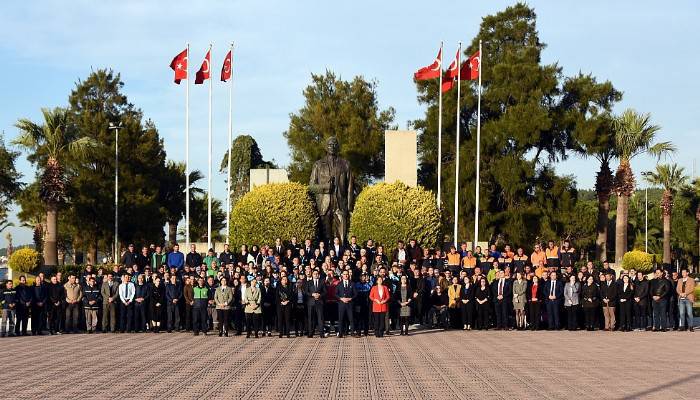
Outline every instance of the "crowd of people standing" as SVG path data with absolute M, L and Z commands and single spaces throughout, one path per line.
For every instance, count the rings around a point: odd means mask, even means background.
M 219 255 L 211 249 L 203 256 L 193 244 L 185 256 L 176 243 L 166 252 L 160 245 L 143 246 L 139 252 L 132 243 L 121 255 L 120 263 L 109 269 L 88 266 L 78 273 L 56 273 L 48 279 L 40 273 L 30 285 L 22 275 L 17 286 L 7 280 L 0 297 L 2 304 L 2 336 L 27 335 L 30 320 L 32 335 L 87 332 L 164 332 L 185 331 L 200 334 L 267 336 L 359 336 L 392 334 L 409 335 L 409 327 L 473 330 L 552 329 L 621 331 L 642 330 L 665 331 L 672 329 L 693 331 L 694 280 L 686 270 L 669 272 L 658 268 L 651 278 L 635 270 L 617 272 L 606 263 L 597 269 L 591 261 L 576 269 L 577 253 L 567 240 L 559 247 L 552 241 L 535 245 L 529 256 L 522 247 L 513 251 L 510 245 L 470 251 L 465 243 L 446 252 L 421 247 L 415 240 L 399 241 L 389 255 L 371 240 L 361 245 L 354 236 L 345 245 L 337 238 L 331 243 L 277 239 L 273 245 L 242 245 L 237 253 L 226 246 Z

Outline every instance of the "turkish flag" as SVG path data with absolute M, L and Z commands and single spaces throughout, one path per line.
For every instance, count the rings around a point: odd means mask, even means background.
M 443 81 L 441 89 L 443 93 L 447 92 L 452 89 L 455 85 L 455 79 L 453 78 L 446 80 L 443 77 Z
M 414 73 L 414 80 L 425 80 L 437 78 L 440 76 L 441 68 L 441 55 L 442 49 L 440 49 L 437 56 L 432 64 L 428 66 L 420 68 L 417 72 Z
M 227 54 L 224 61 L 221 72 L 221 81 L 225 82 L 232 77 L 232 51 L 230 50 Z
M 205 80 L 210 79 L 210 51 L 208 51 L 202 64 L 200 68 L 196 74 L 195 84 L 202 84 Z
M 450 79 L 456 78 L 458 75 L 457 63 L 458 63 L 459 52 L 458 52 L 455 57 L 455 58 L 451 63 L 448 68 L 443 79 L 447 78 Z
M 460 78 L 463 80 L 473 80 L 478 79 L 479 75 L 481 56 L 479 51 L 478 51 L 469 57 L 469 59 L 462 64 L 460 74 Z
M 174 81 L 176 84 L 180 84 L 180 80 L 187 79 L 187 67 L 188 59 L 187 48 L 180 53 L 174 57 L 169 67 L 175 71 Z

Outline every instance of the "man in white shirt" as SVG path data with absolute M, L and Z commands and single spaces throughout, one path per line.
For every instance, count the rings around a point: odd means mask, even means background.
M 122 333 L 133 330 L 133 302 L 135 294 L 135 286 L 131 281 L 131 277 L 127 274 L 123 275 L 121 280 L 122 282 L 119 286 L 119 294 L 121 310 L 120 311 L 120 328 Z

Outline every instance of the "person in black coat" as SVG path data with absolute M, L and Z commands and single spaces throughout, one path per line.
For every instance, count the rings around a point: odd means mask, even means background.
M 436 286 L 431 295 L 431 301 L 430 320 L 431 324 L 436 319 L 438 326 L 441 326 L 444 330 L 448 329 L 448 310 L 449 300 L 447 292 L 442 290 L 442 286 Z
M 147 300 L 150 294 L 150 287 L 145 283 L 143 274 L 138 274 L 137 281 L 134 286 L 135 290 L 134 299 L 134 319 L 136 332 L 141 332 L 145 330 L 147 321 L 146 312 L 147 314 Z
M 550 272 L 550 279 L 543 285 L 543 289 L 545 297 L 545 303 L 548 321 L 548 326 L 549 330 L 556 330 L 560 329 L 560 310 L 563 303 L 564 288 L 565 284 L 557 279 L 557 272 Z
M 30 310 L 31 310 L 33 295 L 33 289 L 27 285 L 26 277 L 23 274 L 19 279 L 19 283 L 15 289 L 17 296 L 16 316 L 15 335 L 20 336 L 18 335 L 27 336 L 27 330 Z
M 48 286 L 44 282 L 37 278 L 34 285 L 32 287 L 33 293 L 32 295 L 33 299 L 31 307 L 32 323 L 32 335 L 42 335 L 45 329 L 46 321 L 46 313 L 48 294 Z
M 312 338 L 317 327 L 321 338 L 325 338 L 325 334 L 323 330 L 323 315 L 324 299 L 326 295 L 326 288 L 325 281 L 320 278 L 320 274 L 318 270 L 314 270 L 311 277 L 305 285 L 305 289 L 307 312 L 307 319 L 308 337 Z
M 161 324 L 166 306 L 165 287 L 160 277 L 156 275 L 153 280 L 153 284 L 150 286 L 149 303 L 150 303 L 149 318 L 151 322 L 152 329 L 154 333 L 159 333 L 161 328 Z
M 275 302 L 277 310 L 277 322 L 279 337 L 282 338 L 285 334 L 289 339 L 291 328 L 291 319 L 294 296 L 294 290 L 287 276 L 283 276 L 276 288 L 275 293 Z
M 274 325 L 276 313 L 276 297 L 275 288 L 271 286 L 271 278 L 267 277 L 263 279 L 263 284 L 260 288 L 261 294 L 261 298 L 263 325 L 263 331 L 269 336 L 271 336 Z
M 353 311 L 354 301 L 357 294 L 354 283 L 350 280 L 349 271 L 346 270 L 341 272 L 341 282 L 336 287 L 335 291 L 338 308 L 338 327 L 339 331 L 338 336 L 342 337 L 346 334 L 350 333 L 353 326 L 354 326 L 353 315 Z
M 526 293 L 526 297 L 528 309 L 528 318 L 530 326 L 530 330 L 539 330 L 541 317 L 541 306 L 544 301 L 543 288 L 543 282 L 535 275 L 529 283 Z
M 50 334 L 54 335 L 59 332 L 60 326 L 60 322 L 62 319 L 62 302 L 65 298 L 65 294 L 63 285 L 58 280 L 57 276 L 51 276 L 50 283 L 48 286 L 48 301 L 47 307 L 49 330 Z
M 668 315 L 667 312 L 670 293 L 673 289 L 671 287 L 670 281 L 664 277 L 662 270 L 659 269 L 655 271 L 655 277 L 650 284 L 650 293 L 652 297 L 653 323 L 653 331 L 665 331 L 668 329 L 667 320 Z
M 618 298 L 618 285 L 613 279 L 613 275 L 610 273 L 605 273 L 605 281 L 600 283 L 600 294 L 602 302 L 602 307 L 605 321 L 604 328 L 607 331 L 613 331 L 615 327 L 615 309 Z
M 481 277 L 476 284 L 476 288 L 474 290 L 474 297 L 477 314 L 477 328 L 480 330 L 487 330 L 489 329 L 490 291 L 486 278 Z
M 633 306 L 635 323 L 634 324 L 635 328 L 639 330 L 644 330 L 648 328 L 648 317 L 647 319 L 649 303 L 649 282 L 642 272 L 637 272 L 636 280 L 634 282 L 634 287 Z
M 634 291 L 632 283 L 627 275 L 623 275 L 619 290 L 619 308 L 620 322 L 619 326 L 621 331 L 631 331 L 632 321 L 632 306 Z
M 491 283 L 491 298 L 493 299 L 496 321 L 496 330 L 503 330 L 508 329 L 508 325 L 509 305 L 512 301 L 512 287 L 510 279 L 506 279 L 503 271 L 497 271 L 497 277 Z
M 587 331 L 594 331 L 596 328 L 596 317 L 598 308 L 600 305 L 600 297 L 598 285 L 594 282 L 594 278 L 592 276 L 588 276 L 586 283 L 582 286 L 581 293 L 581 302 L 585 317 L 585 327 Z
M 306 296 L 306 282 L 302 274 L 293 285 L 293 296 L 292 300 L 293 306 L 292 313 L 292 317 L 296 338 L 308 333 L 308 329 L 306 324 L 307 320 L 307 316 L 306 305 L 307 301 Z
M 461 292 L 461 298 L 462 306 L 461 308 L 463 325 L 464 325 L 463 329 L 467 330 L 471 330 L 472 325 L 474 325 L 474 312 L 475 308 L 474 293 L 476 285 L 472 283 L 470 278 L 468 276 L 464 276 Z

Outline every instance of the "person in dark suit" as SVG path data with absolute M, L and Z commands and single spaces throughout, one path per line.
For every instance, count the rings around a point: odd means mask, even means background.
M 354 300 L 357 294 L 354 283 L 350 281 L 349 275 L 349 271 L 346 270 L 341 273 L 341 282 L 337 285 L 335 290 L 338 307 L 338 324 L 339 330 L 338 337 L 343 337 L 347 332 L 351 332 L 352 327 L 354 326 L 353 317 L 353 308 Z
M 613 279 L 614 277 L 612 273 L 606 271 L 605 276 L 605 281 L 600 284 L 600 296 L 602 300 L 602 304 L 605 324 L 603 328 L 607 331 L 613 331 L 615 327 L 615 309 L 618 297 L 618 285 Z
M 628 275 L 622 275 L 622 282 L 619 287 L 619 301 L 620 331 L 631 331 L 632 323 L 632 304 L 634 293 L 633 286 Z
M 546 297 L 545 303 L 548 321 L 548 326 L 549 330 L 558 330 L 560 327 L 560 320 L 559 315 L 564 293 L 564 283 L 558 280 L 556 272 L 550 272 L 550 278 L 544 285 L 544 293 Z
M 323 329 L 323 303 L 326 293 L 326 288 L 324 280 L 320 279 L 320 275 L 318 270 L 314 270 L 312 273 L 312 278 L 306 283 L 305 292 L 307 299 L 307 319 L 308 337 L 312 338 L 317 326 L 321 338 L 325 337 Z
M 294 290 L 291 284 L 286 276 L 283 276 L 277 286 L 275 293 L 276 297 L 277 313 L 277 320 L 279 336 L 281 339 L 285 334 L 289 339 L 291 328 L 291 317 L 292 313 Z
M 505 275 L 503 271 L 497 271 L 497 277 L 491 284 L 491 296 L 493 300 L 496 320 L 496 330 L 504 330 L 508 329 L 508 322 L 509 304 L 511 304 L 512 290 L 511 281 L 505 278 Z
M 262 310 L 263 328 L 263 335 L 271 336 L 273 328 L 275 324 L 276 310 L 276 297 L 275 288 L 271 286 L 271 279 L 267 277 L 263 279 L 263 284 L 260 289 L 261 293 Z
M 649 327 L 647 315 L 648 315 L 649 300 L 649 282 L 642 272 L 637 272 L 637 278 L 634 282 L 634 291 L 633 304 L 635 323 L 636 330 L 645 330 Z
M 541 305 L 544 299 L 542 287 L 543 285 L 539 278 L 535 274 L 527 287 L 526 295 L 528 310 L 528 319 L 530 330 L 539 330 L 541 315 Z

